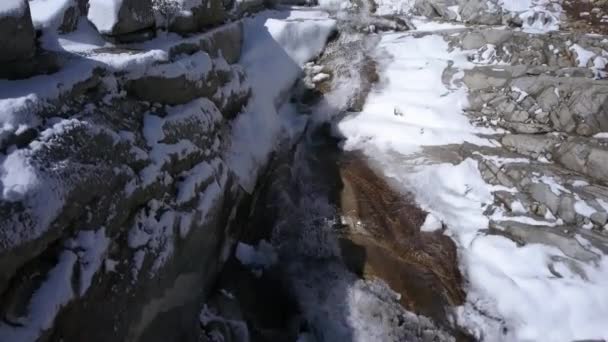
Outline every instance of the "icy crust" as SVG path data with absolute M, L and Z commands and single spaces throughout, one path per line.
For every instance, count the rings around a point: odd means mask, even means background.
M 424 231 L 439 229 L 438 221 L 447 226 L 445 233 L 454 239 L 459 249 L 460 267 L 467 280 L 467 301 L 456 310 L 458 325 L 463 326 L 480 341 L 562 341 L 607 339 L 608 295 L 608 257 L 581 236 L 574 240 L 558 239 L 534 240 L 522 246 L 501 235 L 487 233 L 488 229 L 508 229 L 512 232 L 522 225 L 535 230 L 529 234 L 539 234 L 550 229 L 562 230 L 564 222 L 549 212 L 542 218 L 535 219 L 522 213 L 526 210 L 520 202 L 510 203 L 510 214 L 506 216 L 505 209 L 495 204 L 499 193 L 517 196 L 519 188 L 488 184 L 480 170 L 487 172 L 488 165 L 527 165 L 540 162 L 526 158 L 499 158 L 479 153 L 449 162 L 441 162 L 441 152 L 434 156 L 433 151 L 449 150 L 450 145 L 480 151 L 498 146 L 499 142 L 479 136 L 493 130 L 473 126 L 463 114 L 468 105 L 466 87 L 459 81 L 465 76 L 463 71 L 472 67 L 467 56 L 475 52 L 451 49 L 441 36 L 431 34 L 416 38 L 409 34 L 386 34 L 379 45 L 380 81 L 361 112 L 338 123 L 336 128 L 346 139 L 344 148 L 363 150 L 385 175 L 393 180 L 398 189 L 413 194 L 421 207 L 433 215 L 423 227 Z M 601 209 L 602 200 L 586 201 L 571 192 L 570 186 L 550 176 L 531 177 L 532 186 L 548 186 L 553 194 L 572 194 L 574 212 L 588 218 Z M 579 187 L 589 184 L 578 182 Z
M 3 17 L 21 17 L 24 13 L 27 8 L 27 0 L 3 0 L 0 4 L 0 19 Z

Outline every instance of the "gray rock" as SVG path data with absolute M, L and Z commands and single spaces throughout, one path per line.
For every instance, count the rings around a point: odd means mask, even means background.
M 577 260 L 585 262 L 598 260 L 600 256 L 586 249 L 582 246 L 573 238 L 567 234 L 562 233 L 563 229 L 557 229 L 550 227 L 544 227 L 524 224 L 519 222 L 509 221 L 493 222 L 490 223 L 490 227 L 504 232 L 512 238 L 525 244 L 530 244 L 539 243 L 557 247 L 566 255 Z
M 35 54 L 36 49 L 35 46 L 36 37 L 30 13 L 29 4 L 27 0 L 21 0 L 22 7 L 17 7 L 11 12 L 0 17 L 0 46 L 2 46 L 2 53 L 0 53 L 0 64 L 20 60 L 30 59 Z
M 512 76 L 507 71 L 497 70 L 493 70 L 489 68 L 476 68 L 472 70 L 466 70 L 464 75 L 463 81 L 469 89 L 474 90 L 479 90 L 489 88 L 495 88 L 505 86 Z
M 559 141 L 558 138 L 552 135 L 538 135 L 516 134 L 507 134 L 501 139 L 501 143 L 506 147 L 514 150 L 519 153 L 535 158 L 553 150 L 553 146 Z
M 558 211 L 557 210 L 557 215 L 564 220 L 564 222 L 572 224 L 576 223 L 577 215 L 574 206 L 576 201 L 573 197 L 569 196 L 562 196 L 560 200 Z
M 504 121 L 499 123 L 499 125 L 516 133 L 529 134 L 535 134 L 551 132 L 553 130 L 550 126 L 538 123 L 532 123 L 512 122 Z
M 488 25 L 497 25 L 502 23 L 502 15 L 501 11 L 490 11 L 488 5 L 489 1 L 485 0 L 459 0 L 460 8 L 460 15 L 463 21 L 470 23 Z
M 597 148 L 593 148 L 590 152 L 588 159 L 587 166 L 587 174 L 592 177 L 599 180 L 604 182 L 608 182 L 608 149 L 604 148 L 603 149 Z
M 590 215 L 590 217 L 591 221 L 600 226 L 604 226 L 607 222 L 608 224 L 608 213 L 604 212 L 600 212 L 598 211 Z
M 178 15 L 173 19 L 169 26 L 169 30 L 180 33 L 188 33 L 200 31 L 204 29 L 222 24 L 227 18 L 227 13 L 224 4 L 222 0 L 199 0 L 200 5 L 194 7 L 189 11 L 192 13 L 185 15 L 181 9 Z
M 541 183 L 534 183 L 529 186 L 528 191 L 533 199 L 543 204 L 553 213 L 557 213 L 560 205 L 560 197 L 551 191 L 551 188 L 547 184 Z
M 559 104 L 559 100 L 558 91 L 555 87 L 547 87 L 536 99 L 538 104 L 545 112 L 549 112 Z
M 115 21 L 108 20 L 107 15 L 108 8 L 105 5 L 105 0 L 89 0 L 88 18 L 101 34 L 112 37 L 117 38 L 124 35 L 134 37 L 141 31 L 154 28 L 155 21 L 152 4 L 152 0 L 121 0 L 120 7 L 117 12 L 117 17 Z

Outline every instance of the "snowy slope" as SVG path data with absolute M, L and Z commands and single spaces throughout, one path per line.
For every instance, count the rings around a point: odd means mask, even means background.
M 247 109 L 246 115 L 240 115 L 233 124 L 233 143 L 229 163 L 230 167 L 238 176 L 242 186 L 249 190 L 253 189 L 259 168 L 265 164 L 270 153 L 275 147 L 282 131 L 287 129 L 288 122 L 281 119 L 280 108 L 286 94 L 301 74 L 303 64 L 317 56 L 322 50 L 330 34 L 335 30 L 336 24 L 324 11 L 295 10 L 293 11 L 267 11 L 245 21 L 245 39 L 242 58 L 240 63 L 244 66 L 253 90 L 253 100 Z
M 500 212 L 489 218 L 484 210 L 494 202 L 493 191 L 508 190 L 487 184 L 482 178 L 474 159 L 450 162 L 434 161 L 435 156 L 426 152 L 429 147 L 471 143 L 481 147 L 495 145 L 494 141 L 479 137 L 479 133 L 488 133 L 492 131 L 473 127 L 462 112 L 467 105 L 467 91 L 457 81 L 464 74 L 456 72 L 448 87 L 442 84 L 442 75 L 450 60 L 458 70 L 471 67 L 466 57 L 468 52 L 455 49 L 449 52 L 447 43 L 438 34 L 415 38 L 410 34 L 385 34 L 378 48 L 381 67 L 381 81 L 368 99 L 363 111 L 338 123 L 336 129 L 345 138 L 344 149 L 361 150 L 404 192 L 412 192 L 421 207 L 448 226 L 447 232 L 456 242 L 459 249 L 462 270 L 468 281 L 466 304 L 457 310 L 458 322 L 483 341 L 567 341 L 589 339 L 608 339 L 606 320 L 608 312 L 608 257 L 604 254 L 597 262 L 585 263 L 571 260 L 559 249 L 541 244 L 528 244 L 522 247 L 504 237 L 484 234 L 490 219 L 501 220 Z M 559 270 L 558 278 L 552 270 Z

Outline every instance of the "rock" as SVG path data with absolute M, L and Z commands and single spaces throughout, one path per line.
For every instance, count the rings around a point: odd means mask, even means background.
M 2 46 L 2 52 L 0 55 L 0 65 L 4 63 L 13 62 L 20 60 L 25 60 L 31 58 L 34 54 L 36 50 L 35 43 L 36 37 L 30 13 L 29 3 L 25 0 L 10 0 L 8 5 L 1 6 L 8 6 L 4 13 L 0 12 L 0 46 Z
M 608 221 L 608 213 L 604 212 L 600 212 L 598 211 L 591 214 L 590 219 L 596 224 L 600 226 L 604 226 Z
M 587 167 L 587 171 L 588 175 L 597 179 L 604 182 L 608 182 L 608 149 L 604 148 L 603 149 L 597 148 L 592 148 L 588 158 Z
M 155 22 L 154 14 L 152 8 L 152 0 L 115 0 L 111 1 L 101 0 L 89 0 L 89 6 L 87 18 L 95 26 L 99 33 L 118 39 L 124 35 L 131 37 L 142 31 L 154 28 Z
M 459 1 L 460 7 L 460 13 L 461 18 L 464 22 L 477 24 L 490 25 L 498 25 L 502 23 L 502 15 L 501 11 L 490 11 L 488 5 L 489 1 L 483 0 L 471 0 L 463 1 Z
M 557 88 L 553 87 L 547 87 L 536 99 L 538 104 L 545 112 L 549 112 L 553 110 L 559 103 L 559 99 L 558 92 Z
M 580 138 L 576 138 L 563 143 L 556 152 L 556 158 L 561 164 L 570 169 L 594 178 L 603 182 L 608 182 L 608 149 L 599 145 L 588 139 Z
M 228 118 L 234 117 L 248 100 L 250 93 L 249 86 L 246 81 L 244 71 L 239 67 L 230 65 L 220 56 L 212 60 L 208 53 L 199 52 L 189 56 L 185 57 L 172 63 L 164 64 L 159 64 L 151 68 L 144 76 L 135 77 L 127 82 L 126 87 L 129 94 L 141 100 L 173 105 L 187 103 L 201 97 L 210 98 Z
M 506 122 L 500 122 L 499 125 L 505 128 L 511 130 L 516 133 L 528 134 L 532 134 L 547 133 L 552 131 L 552 128 L 550 126 L 538 123 L 530 123 L 514 122 L 510 122 L 504 121 Z
M 577 260 L 585 262 L 598 260 L 600 256 L 586 249 L 570 236 L 561 232 L 563 229 L 556 229 L 552 227 L 544 227 L 533 225 L 528 225 L 523 223 L 511 221 L 502 221 L 498 222 L 492 221 L 490 227 L 499 231 L 503 231 L 514 240 L 528 244 L 534 244 L 536 243 L 554 246 L 562 251 L 566 255 Z
M 589 145 L 582 143 L 578 143 L 577 140 L 570 140 L 562 144 L 556 152 L 556 159 L 562 164 L 570 169 L 578 172 L 585 173 L 586 168 L 586 164 L 588 160 L 590 153 L 591 148 Z
M 527 190 L 530 194 L 533 199 L 543 204 L 553 213 L 557 213 L 559 208 L 560 202 L 560 197 L 551 191 L 551 188 L 547 184 L 541 183 L 532 183 Z
M 501 143 L 508 148 L 515 150 L 516 152 L 536 158 L 544 154 L 553 150 L 553 146 L 560 140 L 553 135 L 539 135 L 517 134 L 507 134 L 501 139 Z
M 456 11 L 458 7 L 454 7 L 458 4 L 456 0 L 416 0 L 414 7 L 420 14 L 429 17 L 440 17 L 447 20 L 456 20 L 459 15 Z
M 469 89 L 474 90 L 479 90 L 489 88 L 495 88 L 505 86 L 509 80 L 511 76 L 507 71 L 499 70 L 495 70 L 488 68 L 476 68 L 472 70 L 466 70 L 464 75 L 463 81 Z
M 222 0 L 198 0 L 193 3 L 188 3 L 189 7 L 177 9 L 178 13 L 171 21 L 169 28 L 171 31 L 184 34 L 194 32 L 201 31 L 205 28 L 216 26 L 223 23 L 227 19 L 227 14 Z
M 34 27 L 38 30 L 50 30 L 62 33 L 66 33 L 73 32 L 76 28 L 80 14 L 79 4 L 77 0 L 57 0 L 55 1 L 39 0 L 30 1 L 30 8 L 32 15 Z
M 564 220 L 564 222 L 572 224 L 576 223 L 577 215 L 576 211 L 574 207 L 576 201 L 573 197 L 569 196 L 562 196 L 560 200 L 559 207 L 557 211 L 557 215 Z

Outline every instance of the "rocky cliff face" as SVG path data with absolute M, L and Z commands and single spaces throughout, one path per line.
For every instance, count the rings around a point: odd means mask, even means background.
M 433 0 L 319 1 L 320 8 L 251 13 L 272 6 L 275 0 L 4 0 L 0 5 L 0 44 L 8 48 L 0 57 L 0 341 L 407 341 L 536 340 L 549 330 L 572 340 L 604 337 L 605 296 L 608 217 L 608 40 L 588 32 L 606 33 L 605 0 L 591 0 L 582 5 L 566 1 Z M 529 311 L 529 302 L 537 302 L 542 314 Z M 546 309 L 547 292 L 557 304 Z M 560 318 L 575 323 L 554 326 Z M 311 1 L 285 1 L 302 5 Z
M 9 50 L 1 55 L 4 71 L 21 80 L 2 81 L 0 115 L 4 123 L 0 135 L 1 164 L 0 245 L 1 341 L 78 341 L 195 340 L 200 304 L 232 246 L 230 229 L 239 218 L 239 208 L 245 208 L 249 196 L 237 183 L 225 160 L 231 141 L 231 122 L 249 102 L 251 91 L 244 69 L 238 64 L 243 42 L 243 25 L 237 20 L 243 12 L 219 1 L 203 2 L 192 8 L 196 24 L 185 28 L 179 15 L 172 18 L 170 28 L 181 33 L 190 32 L 189 38 L 156 39 L 147 45 L 119 47 L 105 43 L 90 29 L 94 28 L 110 42 L 139 41 L 156 35 L 154 14 L 163 15 L 152 1 L 90 1 L 77 6 L 69 1 L 57 2 L 49 21 L 39 20 L 40 40 L 36 41 L 28 1 L 14 1 L 14 7 L 0 13 L 0 41 Z M 10 66 L 31 62 L 53 54 L 54 71 L 31 69 L 27 75 L 11 74 Z M 63 38 L 54 22 L 78 21 L 81 42 L 66 34 L 71 43 L 56 42 Z M 41 4 L 31 1 L 32 8 Z

